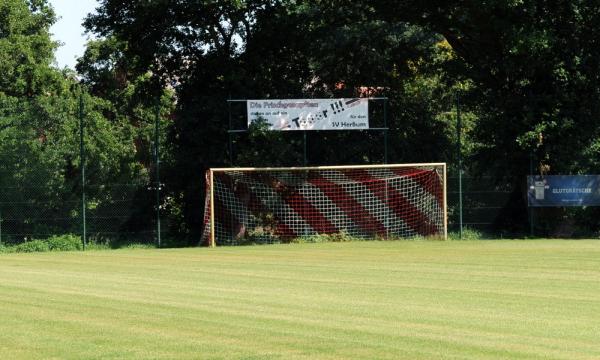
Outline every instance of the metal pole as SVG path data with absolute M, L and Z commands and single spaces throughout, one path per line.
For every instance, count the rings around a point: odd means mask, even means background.
M 534 211 L 533 207 L 529 206 L 529 214 L 530 232 L 530 236 L 534 238 Z M 530 161 L 529 168 L 530 166 L 529 172 L 532 177 L 534 174 L 534 156 L 532 151 L 530 154 Z
M 231 106 L 232 102 L 228 101 L 229 130 L 228 133 L 228 142 L 229 154 L 230 166 L 233 167 L 233 150 L 232 131 L 230 130 L 234 130 L 232 128 L 233 124 Z
M 307 130 L 303 130 L 303 166 L 306 167 L 307 165 Z M 308 231 L 307 227 L 303 227 L 303 236 L 308 236 Z
M 232 130 L 233 126 L 232 111 L 231 109 L 232 105 L 232 101 L 227 101 L 228 109 L 228 118 L 229 122 L 228 135 L 228 147 L 229 159 L 230 167 L 234 167 L 233 162 L 233 134 Z M 232 226 L 230 229 L 230 233 L 231 239 L 235 239 L 236 236 L 235 231 L 235 227 Z M 230 223 L 232 224 L 234 223 L 233 212 L 230 215 Z M 231 93 L 229 97 L 231 100 Z
M 80 95 L 79 109 L 80 135 L 80 159 L 82 195 L 82 205 L 82 242 L 83 250 L 85 251 L 87 243 L 86 215 L 86 191 L 85 168 L 85 158 L 84 135 L 84 109 L 83 94 L 83 90 L 81 90 Z
M 388 136 L 389 128 L 388 130 L 387 107 L 387 97 L 383 99 L 384 104 L 383 102 L 384 110 L 383 108 L 384 115 L 383 113 L 384 119 L 384 164 L 388 164 Z
M 303 166 L 307 166 L 307 132 L 305 129 L 303 132 Z
M 388 164 L 388 136 L 387 101 L 387 97 L 383 99 L 383 105 L 384 131 L 383 129 L 384 135 L 384 164 Z M 389 206 L 386 206 L 385 229 L 386 227 L 386 239 L 390 238 L 389 237 L 389 220 L 390 222 Z M 385 193 L 385 197 L 386 205 L 389 204 L 389 182 L 390 181 L 386 180 Z
M 462 239 L 463 231 L 463 207 L 462 172 L 462 146 L 461 141 L 462 129 L 460 107 L 460 99 L 458 91 L 456 94 L 457 120 L 457 146 L 458 168 L 458 183 L 459 187 L 458 191 L 459 201 L 459 239 Z
M 158 101 L 156 106 L 155 127 L 155 137 L 154 141 L 155 149 L 155 172 L 156 200 L 156 215 L 157 247 L 160 248 L 161 246 L 161 228 L 160 205 L 160 190 L 161 185 L 160 180 L 160 172 L 159 133 L 160 111 L 160 101 Z
M 0 188 L 0 245 L 2 245 L 2 221 L 3 223 L 2 214 L 2 201 L 1 203 L 2 197 L 2 192 Z

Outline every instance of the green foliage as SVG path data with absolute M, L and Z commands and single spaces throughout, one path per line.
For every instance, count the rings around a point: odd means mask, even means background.
M 108 244 L 96 242 L 88 242 L 86 245 L 86 251 L 93 251 L 106 250 L 110 250 L 111 248 Z
M 319 234 L 302 237 L 296 238 L 291 240 L 290 243 L 318 243 L 339 242 L 362 241 L 366 239 L 355 237 L 350 235 L 346 232 L 338 232 L 340 233 L 328 234 Z
M 49 28 L 56 19 L 53 11 L 46 1 L 6 0 L 1 0 L 0 5 L 0 75 L 0 92 L 12 96 L 31 96 L 60 90 L 60 74 L 50 67 L 57 44 L 50 39 Z
M 33 240 L 31 241 L 25 242 L 14 247 L 14 252 L 21 253 L 41 252 L 45 252 L 50 251 L 49 243 L 43 240 Z
M 81 238 L 78 236 L 70 234 L 60 235 L 52 236 L 46 239 L 36 239 L 12 246 L 0 245 L 0 253 L 4 252 L 9 253 L 15 252 L 18 253 L 41 252 L 56 251 L 72 251 L 81 250 Z
M 460 232 L 449 232 L 448 237 L 449 240 L 481 240 L 485 238 L 483 233 L 477 230 L 465 227 L 462 232 L 462 238 L 459 233 Z
M 371 238 L 365 238 L 351 235 L 345 231 L 329 234 L 318 234 L 295 237 L 290 239 L 282 238 L 276 234 L 268 227 L 259 228 L 247 233 L 242 237 L 233 240 L 232 243 L 236 245 L 249 245 L 272 244 L 282 244 L 286 243 L 293 244 L 318 243 L 356 242 L 367 241 L 396 241 L 435 240 L 444 240 L 443 237 L 437 236 L 423 237 L 425 236 L 416 236 L 407 238 L 403 237 L 387 237 L 375 236 Z M 471 239 L 477 239 L 472 234 Z M 476 230 L 471 233 L 477 234 Z M 482 236 L 479 234 L 478 240 Z
M 302 165 L 303 141 L 302 134 L 266 132 L 257 125 L 244 134 L 229 134 L 227 99 L 270 98 L 340 97 L 389 95 L 391 100 L 389 104 L 390 162 L 427 161 L 443 161 L 449 159 L 453 145 L 448 138 L 453 118 L 439 116 L 448 112 L 448 102 L 439 104 L 434 101 L 440 93 L 447 98 L 452 88 L 437 72 L 445 59 L 437 45 L 442 37 L 422 27 L 405 22 L 388 22 L 380 20 L 372 7 L 359 2 L 289 1 L 152 2 L 109 0 L 100 5 L 98 13 L 88 16 L 85 26 L 102 38 L 91 43 L 78 68 L 94 92 L 116 104 L 126 104 L 119 95 L 124 87 L 151 72 L 154 82 L 173 86 L 177 95 L 177 109 L 168 139 L 171 144 L 172 162 L 165 164 L 168 170 L 165 178 L 172 208 L 177 214 L 172 230 L 195 239 L 201 230 L 203 190 L 203 170 L 209 167 L 228 165 L 230 156 L 237 166 Z M 308 162 L 315 165 L 372 163 L 383 162 L 383 136 L 377 132 L 317 132 L 307 135 Z M 244 109 L 233 103 L 231 122 L 235 129 L 245 128 Z M 374 126 L 383 127 L 383 107 L 381 102 L 373 107 Z M 417 98 L 407 83 L 415 79 L 413 89 L 424 83 L 430 88 Z M 233 156 L 228 149 L 229 138 L 232 142 Z M 437 66 L 423 66 L 434 61 Z
M 81 237 L 76 235 L 70 234 L 58 236 L 53 236 L 45 240 L 48 244 L 49 249 L 52 251 L 72 251 L 81 250 L 82 246 Z
M 127 249 L 155 249 L 156 247 L 155 245 L 151 244 L 144 244 L 135 243 L 131 244 L 128 244 L 120 248 Z
M 457 137 L 455 100 L 460 95 L 462 119 L 462 150 L 471 176 L 492 175 L 509 186 L 514 199 L 522 199 L 522 181 L 532 158 L 535 170 L 550 173 L 598 173 L 600 169 L 600 96 L 600 55 L 597 6 L 582 0 L 561 3 L 528 1 L 457 2 L 280 0 L 222 1 L 147 1 L 105 0 L 84 22 L 88 30 L 99 37 L 91 41 L 77 68 L 84 85 L 87 160 L 90 176 L 90 200 L 98 214 L 120 197 L 108 184 L 135 183 L 142 189 L 153 180 L 152 137 L 155 112 L 162 114 L 160 143 L 163 155 L 163 209 L 171 235 L 196 241 L 202 225 L 203 169 L 227 165 L 231 156 L 236 166 L 301 165 L 304 139 L 298 134 L 266 132 L 258 124 L 244 134 L 230 134 L 227 99 L 376 96 L 388 96 L 389 162 L 455 161 Z M 73 74 L 50 67 L 57 44 L 48 35 L 56 16 L 45 0 L 0 0 L 0 148 L 0 188 L 25 188 L 35 183 L 53 192 L 38 191 L 46 206 L 32 212 L 22 224 L 31 224 L 40 211 L 53 212 L 60 218 L 77 217 L 77 209 L 67 206 L 78 189 L 77 118 L 79 91 Z M 307 136 L 308 162 L 315 165 L 383 162 L 382 135 L 376 132 L 312 132 Z M 499 218 L 498 225 L 511 222 L 516 232 L 526 229 L 525 210 Z M 140 216 L 151 216 L 152 198 L 143 196 L 133 211 Z M 231 105 L 233 128 L 245 128 L 244 109 Z M 569 214 L 594 228 L 595 209 Z M 372 126 L 382 127 L 383 107 L 372 106 Z M 18 203 L 18 192 L 10 193 L 10 200 Z
M 46 239 L 37 239 L 10 246 L 6 246 L 0 243 L 0 253 L 22 253 L 55 251 L 59 252 L 72 251 L 78 251 L 82 250 L 81 237 L 73 234 L 60 235 L 52 236 Z M 86 245 L 86 251 L 93 251 L 117 249 L 154 249 L 157 247 L 153 244 L 134 243 L 127 241 L 124 242 L 108 244 L 109 243 L 88 242 Z
M 274 233 L 273 228 L 269 225 L 267 223 L 263 223 L 263 226 L 259 227 L 247 232 L 240 237 L 233 240 L 236 245 L 245 245 L 268 244 L 277 244 L 282 243 L 281 237 Z
M 20 235 L 19 243 L 25 235 L 36 237 L 77 231 L 80 216 L 81 174 L 82 163 L 79 148 L 80 119 L 84 127 L 86 181 L 89 215 L 104 218 L 115 217 L 115 206 L 128 206 L 127 200 L 136 196 L 145 201 L 136 201 L 127 212 L 141 218 L 152 211 L 151 199 L 138 196 L 147 190 L 154 164 L 152 149 L 156 111 L 160 111 L 163 120 L 160 124 L 161 140 L 164 146 L 168 124 L 168 114 L 172 111 L 173 101 L 170 91 L 157 92 L 154 80 L 146 72 L 130 78 L 116 71 L 92 77 L 89 71 L 82 69 L 83 85 L 72 71 L 55 69 L 52 65 L 57 44 L 51 41 L 49 29 L 56 19 L 46 0 L 0 0 L 0 140 L 0 198 L 5 216 L 5 228 Z M 100 63 L 107 49 L 117 49 L 121 44 L 98 41 L 97 46 L 90 44 L 88 57 Z M 119 231 L 137 232 L 142 225 L 132 221 L 124 224 L 108 224 Z M 163 161 L 169 161 L 168 151 L 164 151 Z M 113 83 L 108 84 L 109 75 L 114 75 Z
M 282 166 L 293 166 L 302 163 L 302 156 L 299 150 L 303 145 L 300 136 L 291 136 L 282 132 L 269 131 L 266 123 L 259 121 L 249 126 L 248 133 L 243 136 L 245 138 L 236 140 L 233 145 L 237 147 L 237 153 L 235 157 L 235 162 L 248 166 L 259 167 Z M 277 149 L 277 154 L 275 157 L 272 149 Z

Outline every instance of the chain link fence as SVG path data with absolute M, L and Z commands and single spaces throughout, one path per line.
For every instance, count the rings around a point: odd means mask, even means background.
M 55 188 L 44 186 L 12 186 L 0 188 L 0 239 L 4 245 L 13 245 L 34 239 L 43 239 L 53 236 L 69 234 L 83 235 L 84 230 L 83 207 L 81 193 L 62 193 Z M 147 204 L 155 195 L 150 193 L 148 184 L 140 183 L 125 184 L 96 185 L 90 187 L 90 191 L 102 191 L 102 197 L 93 197 L 85 203 L 85 225 L 86 241 L 91 242 L 116 245 L 120 243 L 158 243 L 156 219 L 141 207 L 144 202 L 151 209 L 155 208 L 153 204 Z
M 108 121 L 98 113 L 103 109 L 96 109 L 82 98 L 80 102 L 67 99 L 50 99 L 47 105 L 38 100 L 28 103 L 18 102 L 3 96 L 0 100 L 0 245 L 15 245 L 35 239 L 45 239 L 53 236 L 72 235 L 80 236 L 85 241 L 117 246 L 130 243 L 159 244 L 160 236 L 157 190 L 157 172 L 156 135 L 151 133 L 155 124 L 149 123 L 143 131 L 134 132 L 126 122 Z
M 463 231 L 475 231 L 485 236 L 493 238 L 502 238 L 521 237 L 530 235 L 528 224 L 528 215 L 526 209 L 526 200 L 518 187 L 507 180 L 499 181 L 495 178 L 488 176 L 475 177 L 467 175 L 462 177 L 462 221 Z M 460 195 L 457 174 L 451 174 L 448 179 L 448 193 L 447 191 L 449 210 L 448 218 L 449 224 L 449 231 L 459 233 L 461 221 L 460 216 L 459 197 Z
M 178 236 L 169 222 L 176 224 L 175 215 L 182 211 L 171 204 L 174 200 L 158 185 L 160 174 L 157 168 L 160 162 L 157 144 L 165 143 L 164 131 L 165 125 L 158 114 L 141 120 L 137 119 L 135 126 L 119 119 L 107 120 L 101 110 L 87 100 L 53 98 L 28 104 L 0 95 L 0 245 L 15 245 L 35 239 L 45 239 L 53 236 L 70 235 L 80 236 L 84 241 L 119 246 L 132 243 L 168 245 Z M 527 209 L 525 179 L 502 179 L 465 173 L 462 179 L 462 229 L 473 230 L 491 238 L 507 238 L 531 236 L 554 236 L 559 237 L 598 236 L 597 208 Z M 448 190 L 449 228 L 450 232 L 459 232 L 461 223 L 460 196 L 456 164 L 449 164 Z M 392 153 L 391 161 L 403 158 L 402 154 Z M 373 146 L 375 152 L 382 153 L 381 146 Z M 316 163 L 323 162 L 313 156 L 308 158 Z M 447 116 L 451 118 L 457 115 L 448 110 Z M 397 133 L 390 131 L 390 138 L 398 137 Z M 319 148 L 315 153 L 322 154 L 327 150 Z M 297 155 L 293 160 L 297 164 L 301 159 Z M 374 136 L 374 142 L 381 141 L 381 137 Z M 235 143 L 240 154 L 242 145 Z

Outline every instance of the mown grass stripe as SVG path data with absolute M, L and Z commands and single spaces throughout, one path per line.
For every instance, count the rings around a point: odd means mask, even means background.
M 600 330 L 600 241 L 506 241 L 444 242 L 413 241 L 291 245 L 203 249 L 93 251 L 85 253 L 17 254 L 0 255 L 0 352 L 9 359 L 44 358 L 93 358 L 328 359 L 433 359 L 587 359 L 600 358 L 597 336 Z

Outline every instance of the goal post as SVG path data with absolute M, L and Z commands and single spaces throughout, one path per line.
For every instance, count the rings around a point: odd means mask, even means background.
M 204 227 L 202 241 L 209 246 L 250 243 L 271 243 L 288 242 L 293 239 L 323 234 L 342 234 L 367 239 L 408 238 L 417 236 L 447 238 L 446 163 L 424 163 L 414 164 L 265 168 L 215 168 L 207 170 Z

